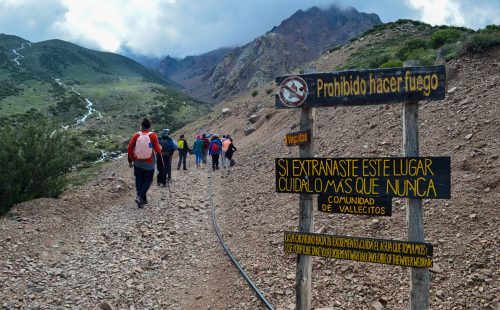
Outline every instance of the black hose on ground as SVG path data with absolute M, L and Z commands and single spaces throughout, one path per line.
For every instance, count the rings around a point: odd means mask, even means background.
M 215 208 L 213 203 L 212 182 L 211 177 L 209 171 L 209 185 L 208 189 L 209 193 L 209 201 L 211 208 L 211 216 L 213 225 L 220 243 L 228 256 L 239 271 L 245 279 L 249 286 L 254 290 L 258 297 L 264 304 L 268 308 L 266 309 L 274 310 L 273 306 L 269 302 L 256 286 L 250 278 L 243 268 L 232 254 L 223 239 L 218 226 L 215 214 Z

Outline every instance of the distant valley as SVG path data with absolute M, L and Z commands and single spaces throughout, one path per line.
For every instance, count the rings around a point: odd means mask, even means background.
M 210 110 L 210 105 L 185 95 L 176 90 L 175 83 L 162 76 L 156 71 L 149 69 L 130 59 L 117 54 L 93 51 L 65 41 L 53 40 L 38 42 L 31 42 L 16 36 L 0 34 L 0 122 L 28 122 L 31 115 L 38 113 L 49 116 L 67 130 L 76 131 L 82 148 L 82 156 L 90 161 L 99 160 L 104 152 L 123 150 L 125 141 L 129 138 L 132 129 L 138 128 L 141 118 L 147 116 L 151 118 L 156 129 L 167 128 L 174 130 L 206 113 Z

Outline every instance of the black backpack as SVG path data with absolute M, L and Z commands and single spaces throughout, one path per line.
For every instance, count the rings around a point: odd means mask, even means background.
M 162 149 L 162 153 L 166 153 L 166 154 L 170 155 L 174 150 L 171 149 L 171 144 L 169 140 L 171 140 L 171 138 L 169 137 L 160 136 L 159 139 L 159 144 L 161 145 Z

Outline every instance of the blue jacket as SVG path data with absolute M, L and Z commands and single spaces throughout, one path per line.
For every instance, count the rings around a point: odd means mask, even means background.
M 220 140 L 218 139 L 211 141 L 209 145 L 209 153 L 210 155 L 217 154 L 221 154 L 222 152 L 222 144 Z M 212 150 L 212 146 L 215 142 L 216 143 L 219 145 L 218 150 L 218 152 L 213 152 Z

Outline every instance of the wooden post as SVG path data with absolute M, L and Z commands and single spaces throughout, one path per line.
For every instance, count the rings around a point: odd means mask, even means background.
M 405 102 L 403 105 L 403 135 L 404 157 L 419 157 L 418 122 L 418 102 Z M 410 310 L 414 310 L 429 309 L 429 304 L 430 275 L 428 268 L 410 268 Z M 421 199 L 405 198 L 406 210 L 406 218 L 408 234 L 408 241 L 419 242 L 425 242 L 423 216 L 423 209 L 421 203 Z M 403 65 L 406 67 L 418 65 L 418 61 L 408 61 Z
M 311 309 L 311 301 L 312 297 L 311 286 L 312 262 L 312 256 L 299 254 L 297 257 L 296 282 L 296 310 L 307 310 Z M 299 232 L 314 232 L 313 194 L 300 194 L 299 207 Z M 311 137 L 310 142 L 299 146 L 299 157 L 314 157 L 313 140 L 314 108 L 301 108 L 300 125 L 300 130 L 311 130 Z

